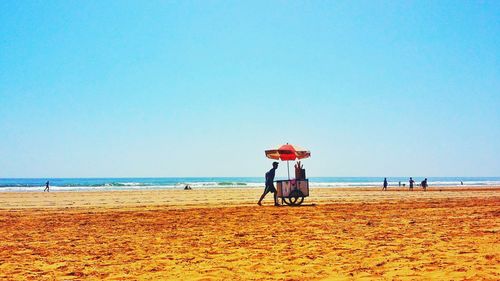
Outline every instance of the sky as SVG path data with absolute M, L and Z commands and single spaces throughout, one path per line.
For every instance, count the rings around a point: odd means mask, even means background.
M 196 176 L 263 176 L 273 161 L 265 158 L 264 150 L 289 142 L 309 149 L 312 157 L 303 161 L 308 176 L 500 176 L 500 1 L 20 1 L 0 1 L 0 177 L 173 177 Z M 287 175 L 282 164 L 276 175 Z

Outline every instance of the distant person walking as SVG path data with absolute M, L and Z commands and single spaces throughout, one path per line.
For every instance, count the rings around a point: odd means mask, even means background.
M 414 181 L 411 176 L 409 179 L 409 190 L 412 191 L 413 191 L 414 183 Z
M 387 188 L 388 184 L 386 177 L 385 179 L 384 177 L 383 188 L 382 190 L 386 190 L 387 192 Z
M 50 187 L 49 182 L 48 180 L 45 185 L 44 193 L 45 191 L 49 192 L 49 185 Z
M 398 186 L 401 187 L 401 181 L 399 181 Z
M 274 183 L 275 171 L 278 167 L 279 162 L 273 162 L 273 168 L 268 171 L 265 175 L 265 189 L 258 202 L 258 206 L 263 204 L 261 203 L 264 198 L 269 192 L 274 193 L 274 204 L 275 206 L 279 206 L 277 198 L 277 194 L 276 189 L 274 186 Z
M 426 191 L 428 186 L 427 179 L 426 177 L 421 183 L 421 185 L 424 191 Z

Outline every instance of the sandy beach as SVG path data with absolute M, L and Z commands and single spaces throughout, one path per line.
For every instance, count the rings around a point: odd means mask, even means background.
M 194 190 L 157 190 L 94 192 L 41 192 L 0 192 L 0 280 L 128 280 L 132 279 L 147 280 L 229 280 L 240 279 L 263 280 L 277 279 L 304 280 L 338 279 L 455 280 L 500 280 L 500 235 L 500 187 L 476 188 L 446 188 L 432 187 L 429 192 L 397 190 L 381 191 L 377 189 L 311 188 L 311 194 L 301 207 L 271 207 L 272 197 L 266 198 L 262 207 L 255 205 L 262 189 L 235 189 L 229 188 Z

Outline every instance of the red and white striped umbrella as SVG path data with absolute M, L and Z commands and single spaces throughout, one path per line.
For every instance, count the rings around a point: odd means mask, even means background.
M 281 146 L 273 149 L 267 150 L 265 152 L 266 157 L 277 160 L 287 161 L 288 178 L 290 178 L 289 167 L 289 162 L 294 160 L 307 158 L 311 155 L 310 151 L 304 149 L 295 145 L 292 145 L 287 143 L 287 144 Z
M 310 151 L 304 149 L 298 146 L 289 144 L 287 142 L 287 144 L 280 146 L 280 147 L 268 150 L 265 151 L 266 157 L 277 160 L 288 161 L 292 161 L 294 160 L 307 158 L 311 155 Z

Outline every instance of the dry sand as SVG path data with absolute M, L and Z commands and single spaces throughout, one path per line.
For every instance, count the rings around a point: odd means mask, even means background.
M 500 280 L 500 274 L 500 187 L 488 188 L 433 188 L 427 192 L 417 190 L 412 192 L 391 190 L 387 192 L 371 189 L 351 189 L 311 188 L 311 195 L 301 207 L 271 207 L 271 196 L 265 199 L 266 206 L 260 207 L 256 205 L 261 189 L 228 189 L 92 192 L 0 193 L 0 280 L 80 280 L 84 279 L 135 280 L 191 279 L 206 280 L 261 279 L 291 279 L 300 280 L 323 279 L 367 279 Z

